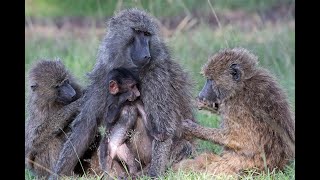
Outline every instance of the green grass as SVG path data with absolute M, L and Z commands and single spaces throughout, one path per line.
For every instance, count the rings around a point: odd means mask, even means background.
M 78 17 L 82 17 L 103 18 L 107 16 L 111 16 L 115 10 L 133 7 L 139 7 L 145 9 L 158 17 L 168 17 L 178 15 L 182 13 L 186 14 L 190 14 L 191 11 L 197 9 L 201 11 L 211 12 L 211 10 L 207 4 L 207 0 L 151 0 L 93 0 L 87 1 L 89 0 L 26 0 L 25 3 L 26 4 L 25 9 L 26 16 L 29 16 L 41 18 L 54 18 L 67 16 L 72 17 L 76 16 Z M 218 12 L 228 10 L 240 9 L 249 12 L 262 11 L 279 4 L 289 4 L 294 3 L 294 0 L 209 0 Z
M 159 177 L 159 180 L 207 180 L 211 179 L 220 180 L 235 180 L 239 179 L 244 180 L 291 180 L 295 179 L 295 166 L 294 162 L 288 166 L 282 171 L 274 172 L 276 171 L 266 171 L 268 172 L 259 173 L 254 170 L 247 171 L 247 175 L 240 175 L 236 177 L 234 176 L 227 176 L 223 175 L 215 176 L 205 173 L 202 173 L 188 172 L 183 171 L 173 172 L 170 168 L 163 176 Z M 101 176 L 89 176 L 87 177 L 69 177 L 63 178 L 61 179 L 68 180 L 78 179 L 83 180 L 100 180 Z M 31 179 L 35 179 L 35 177 L 27 170 L 26 169 L 25 178 L 27 180 Z M 138 179 L 141 180 L 151 180 L 147 176 L 143 176 Z
M 164 39 L 172 50 L 172 55 L 176 61 L 180 63 L 189 73 L 195 83 L 194 96 L 201 90 L 205 80 L 200 74 L 201 67 L 206 62 L 208 57 L 223 48 L 230 47 L 243 47 L 248 49 L 258 56 L 260 65 L 270 70 L 278 79 L 281 85 L 287 93 L 293 110 L 295 106 L 295 26 L 294 19 L 274 24 L 266 23 L 262 23 L 257 26 L 252 24 L 247 28 L 240 27 L 232 23 L 228 25 L 222 24 L 221 28 L 214 26 L 205 24 L 201 22 L 194 28 L 180 32 L 176 32 L 172 36 Z M 87 29 L 79 29 L 84 32 L 80 35 L 76 32 L 65 29 L 57 30 L 53 25 L 48 25 L 46 30 L 32 29 L 34 30 L 26 29 L 25 52 L 25 69 L 26 81 L 28 72 L 32 63 L 44 58 L 47 59 L 60 58 L 66 66 L 84 87 L 88 84 L 86 74 L 91 71 L 96 60 L 96 56 L 100 42 L 104 33 L 105 29 L 98 29 L 94 26 Z M 84 0 L 77 0 L 77 3 L 71 3 L 75 0 L 66 1 L 58 0 L 49 0 L 45 1 L 35 0 L 26 0 L 26 15 L 44 18 L 49 20 L 56 17 L 69 16 L 74 16 L 99 18 L 111 15 L 118 5 L 119 1 L 109 1 L 107 5 L 104 0 L 90 1 L 85 4 Z M 151 11 L 156 16 L 171 16 L 185 13 L 192 8 L 201 9 L 211 12 L 205 0 L 201 3 L 189 0 L 181 2 L 172 0 L 156 1 L 151 2 L 142 0 L 124 1 L 121 7 L 128 7 L 136 5 L 141 2 L 142 6 Z M 225 9 L 243 9 L 247 11 L 256 12 L 272 6 L 278 1 L 274 0 L 269 1 L 257 0 L 239 1 L 223 0 L 210 1 L 216 10 L 221 11 Z M 239 179 L 295 179 L 295 165 L 293 161 L 284 171 L 276 172 L 272 171 L 261 174 L 255 174 L 253 171 Z M 201 173 L 180 172 L 174 173 L 170 171 L 159 179 L 212 179 L 213 177 L 207 174 Z M 210 127 L 218 127 L 220 121 L 218 116 L 202 111 L 196 111 L 196 117 L 200 124 Z M 221 147 L 210 142 L 198 140 L 197 152 L 211 151 L 219 154 L 221 151 Z M 25 175 L 26 179 L 35 179 L 27 169 Z M 28 93 L 28 82 L 25 83 L 26 98 Z M 100 179 L 94 176 L 82 179 Z M 226 177 L 214 177 L 216 179 L 223 179 Z M 295 2 L 285 0 L 283 2 Z M 161 9 L 162 5 L 167 8 Z

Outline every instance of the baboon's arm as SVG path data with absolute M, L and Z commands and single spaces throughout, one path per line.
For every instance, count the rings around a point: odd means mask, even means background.
M 65 106 L 61 109 L 55 114 L 47 120 L 44 123 L 37 127 L 36 132 L 37 130 L 37 134 L 42 134 L 36 138 L 34 139 L 32 145 L 38 149 L 45 146 L 50 139 L 60 132 L 66 126 L 70 123 L 70 120 L 72 116 L 76 113 L 81 105 L 81 99 L 79 99 Z
M 240 149 L 240 146 L 238 142 L 231 138 L 229 138 L 228 131 L 226 128 L 218 129 L 219 128 L 214 128 L 204 127 L 198 124 L 191 120 L 187 119 L 187 120 L 182 121 L 183 128 L 185 133 L 189 135 L 192 135 L 200 139 L 213 142 L 214 143 L 216 143 L 220 145 L 226 146 L 233 149 Z
M 95 136 L 97 133 L 99 123 L 104 109 L 105 99 L 101 98 L 105 94 L 102 94 L 98 87 L 97 89 L 91 89 L 87 91 L 89 97 L 84 103 L 82 107 L 80 112 L 73 121 L 71 125 L 72 132 L 68 138 L 68 139 L 64 144 L 62 149 L 59 154 L 59 157 L 54 167 L 54 171 L 56 174 L 52 174 L 48 179 L 56 179 L 59 177 L 55 175 L 71 175 L 78 161 L 83 155 L 95 138 Z
M 79 112 L 79 109 L 82 103 L 82 98 L 79 99 L 73 102 L 68 105 L 65 106 L 61 109 L 54 115 L 52 116 L 50 121 L 55 123 L 55 127 L 58 129 L 60 128 L 64 128 L 68 123 L 69 125 L 72 116 L 77 112 Z

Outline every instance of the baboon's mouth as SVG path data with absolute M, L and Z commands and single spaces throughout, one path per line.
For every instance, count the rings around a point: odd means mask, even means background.
M 66 99 L 58 98 L 57 97 L 56 102 L 63 104 L 61 105 L 66 105 L 71 103 L 76 99 L 69 98 L 71 99 Z
M 201 99 L 197 98 L 197 105 L 199 110 L 207 110 L 215 113 L 216 112 L 217 112 L 219 108 L 219 104 L 217 103 L 204 100 L 199 100 Z

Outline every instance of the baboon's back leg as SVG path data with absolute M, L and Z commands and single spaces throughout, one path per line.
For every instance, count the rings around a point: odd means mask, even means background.
M 135 160 L 135 158 L 133 152 L 128 147 L 125 143 L 121 145 L 118 149 L 117 155 L 119 159 L 125 161 L 126 164 L 128 165 L 130 173 L 133 174 L 137 172 L 138 170 L 138 164 Z
M 170 160 L 170 164 L 172 164 L 180 162 L 182 160 L 187 158 L 192 155 L 195 151 L 194 145 L 191 142 L 184 139 L 180 140 L 181 141 L 176 142 L 176 146 L 171 150 Z
M 191 171 L 200 172 L 204 172 L 217 175 L 218 174 L 222 174 L 235 175 L 245 168 L 252 167 L 253 167 L 254 162 L 250 159 L 246 158 L 243 156 L 232 153 L 226 153 L 221 156 L 211 153 L 203 153 L 193 159 L 189 159 L 183 160 L 179 163 L 173 166 L 173 170 L 177 171 L 178 170 Z
M 205 172 L 208 166 L 214 161 L 217 161 L 222 158 L 217 155 L 210 153 L 204 153 L 197 156 L 193 159 L 185 159 L 176 164 L 173 165 L 173 169 L 174 171 L 181 170 L 186 171 Z

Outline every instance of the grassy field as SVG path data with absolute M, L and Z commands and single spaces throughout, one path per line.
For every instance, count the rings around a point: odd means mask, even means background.
M 126 7 L 143 7 L 160 19 L 163 24 L 162 30 L 167 44 L 171 47 L 173 56 L 189 73 L 195 83 L 194 96 L 199 92 L 205 80 L 199 73 L 202 66 L 206 61 L 208 57 L 222 48 L 243 47 L 247 48 L 259 57 L 259 62 L 261 66 L 269 69 L 278 79 L 280 83 L 287 93 L 294 112 L 295 104 L 295 29 L 294 8 L 294 1 L 285 0 L 279 1 L 247 0 L 233 1 L 229 0 L 203 1 L 182 0 L 178 1 L 169 0 L 165 1 L 147 1 L 143 0 L 123 1 L 91 1 L 87 3 L 82 0 L 75 1 L 49 0 L 45 1 L 35 0 L 26 0 L 25 53 L 25 64 L 26 80 L 28 71 L 33 63 L 41 59 L 61 58 L 65 65 L 77 78 L 83 86 L 88 85 L 86 73 L 90 72 L 95 63 L 98 46 L 106 30 L 103 23 L 116 10 Z M 293 161 L 284 171 L 276 172 L 272 170 L 263 174 L 250 173 L 239 179 L 295 179 L 295 166 Z M 213 179 L 207 174 L 199 174 L 187 172 L 174 173 L 170 171 L 159 179 Z M 219 117 L 202 111 L 197 111 L 196 116 L 199 122 L 205 126 L 214 127 L 219 127 Z M 221 148 L 217 145 L 199 140 L 197 152 L 212 151 L 219 153 Z M 26 179 L 34 179 L 30 172 L 26 170 Z M 26 98 L 28 93 L 28 82 L 26 81 Z M 76 17 L 79 22 L 74 22 L 69 20 Z M 94 176 L 81 179 L 99 179 Z M 226 177 L 214 177 L 218 179 L 226 179 Z M 87 24 L 81 24 L 83 18 Z M 217 19 L 213 14 L 216 13 Z

